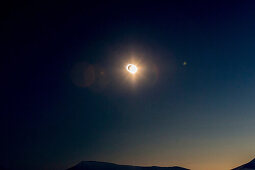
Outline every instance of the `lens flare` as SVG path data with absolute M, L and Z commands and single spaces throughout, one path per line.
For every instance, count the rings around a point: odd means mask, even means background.
M 137 67 L 136 66 L 132 64 L 128 64 L 126 67 L 127 71 L 131 73 L 131 74 L 135 74 L 137 71 Z

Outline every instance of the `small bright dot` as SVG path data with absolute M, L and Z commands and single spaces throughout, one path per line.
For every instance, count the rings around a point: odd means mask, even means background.
M 126 67 L 127 71 L 128 71 L 133 74 L 135 74 L 137 71 L 137 67 L 136 66 L 132 64 L 128 64 Z
M 187 62 L 185 60 L 183 63 L 183 66 L 186 66 L 187 64 Z

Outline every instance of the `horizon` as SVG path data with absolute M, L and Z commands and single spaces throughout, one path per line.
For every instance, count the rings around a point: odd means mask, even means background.
M 92 161 L 81 161 L 77 163 L 72 166 L 69 167 L 73 167 L 80 164 L 85 163 L 94 163 L 111 164 L 118 165 L 131 166 L 146 167 L 164 167 L 162 168 L 167 167 L 177 167 L 186 168 L 191 170 L 193 170 L 188 167 L 184 167 L 177 165 L 170 165 L 164 166 L 148 165 L 141 165 L 125 164 L 121 164 L 113 162 L 96 161 L 91 160 Z M 246 164 L 250 162 L 254 162 L 255 158 L 252 159 L 252 160 L 240 163 L 234 167 L 230 168 L 233 169 L 239 167 L 242 165 Z M 229 167 L 228 169 L 230 170 Z

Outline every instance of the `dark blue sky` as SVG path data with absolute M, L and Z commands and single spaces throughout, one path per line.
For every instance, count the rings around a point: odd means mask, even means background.
M 8 4 L 3 11 L 1 26 L 3 30 L 2 42 L 4 61 L 1 67 L 4 105 L 0 123 L 2 137 L 0 163 L 7 167 L 27 170 L 38 169 L 64 169 L 82 160 L 90 160 L 107 161 L 126 164 L 170 166 L 177 165 L 198 170 L 221 170 L 234 167 L 254 156 L 255 124 L 254 106 L 255 98 L 255 51 L 255 1 L 210 1 L 205 2 L 177 1 L 163 3 L 149 2 L 94 3 L 76 2 L 71 3 L 57 2 L 41 3 L 33 2 Z M 135 84 L 121 70 L 127 61 L 137 61 L 146 71 L 137 76 Z M 81 88 L 74 78 L 73 72 L 78 64 L 85 68 L 89 65 L 93 73 L 88 73 L 90 83 Z M 182 62 L 188 62 L 185 67 Z

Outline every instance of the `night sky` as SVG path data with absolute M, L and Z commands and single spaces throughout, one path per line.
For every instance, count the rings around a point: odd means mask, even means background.
M 82 2 L 15 2 L 2 6 L 1 17 L 1 52 L 4 60 L 1 64 L 1 96 L 3 97 L 0 121 L 0 165 L 19 170 L 63 170 L 83 160 L 92 160 L 135 165 L 180 166 L 196 170 L 223 170 L 232 168 L 254 158 L 255 148 L 255 40 L 255 1 L 176 1 L 166 3 L 148 2 L 88 3 Z M 126 64 L 133 62 L 138 66 L 137 75 L 131 75 L 125 69 Z

